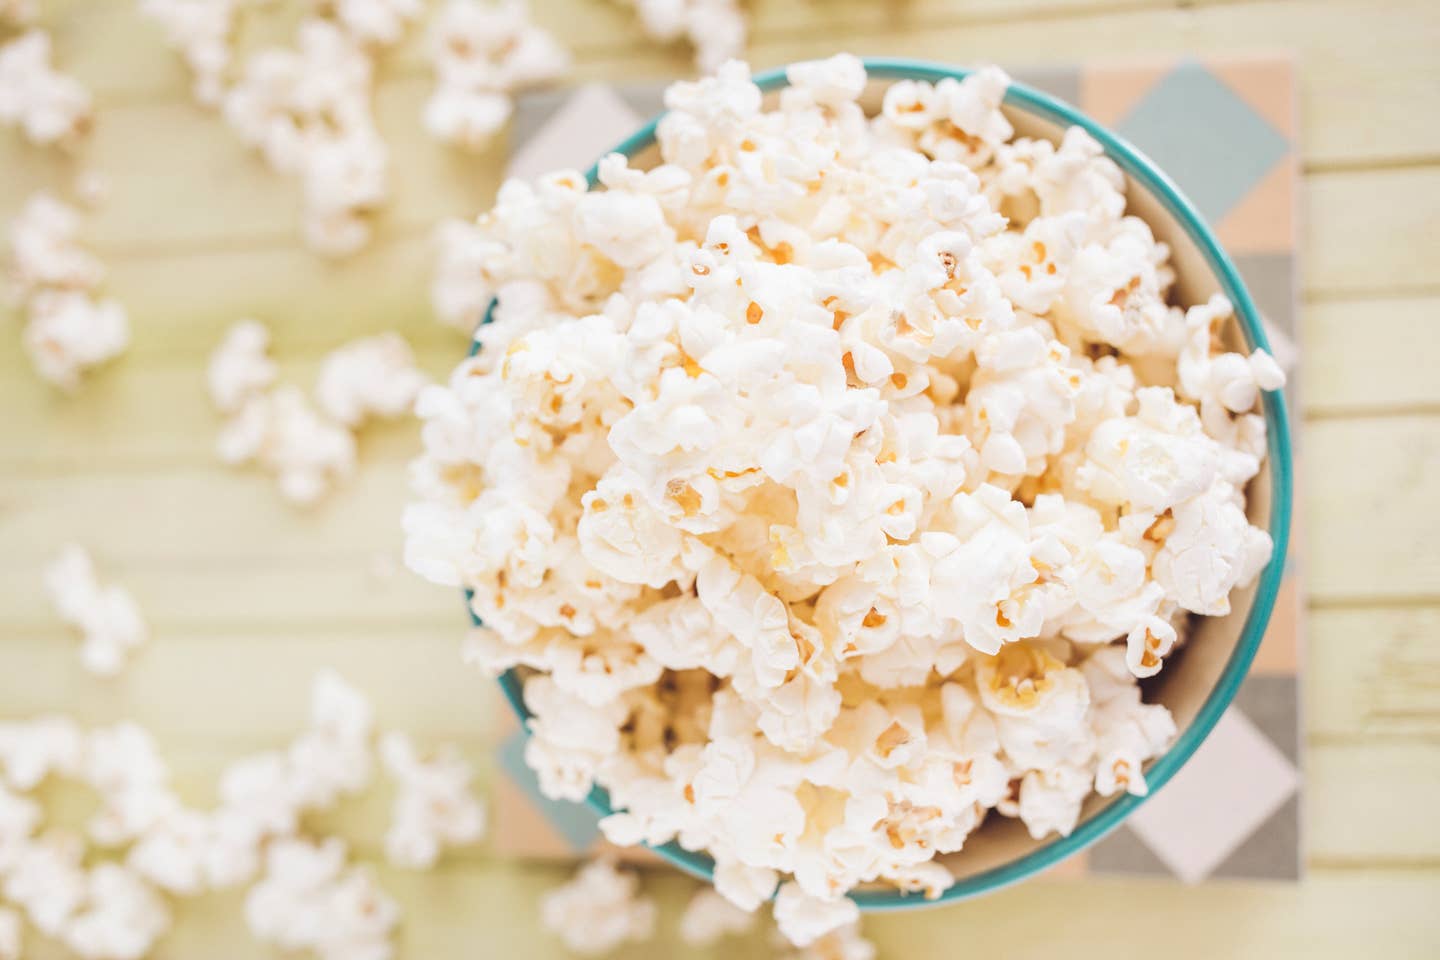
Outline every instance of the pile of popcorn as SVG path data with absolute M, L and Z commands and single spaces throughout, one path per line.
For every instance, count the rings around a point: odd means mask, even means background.
M 350 865 L 345 843 L 338 838 L 311 839 L 300 832 L 303 813 L 332 808 L 340 798 L 364 791 L 373 779 L 373 711 L 361 694 L 328 670 L 315 678 L 309 727 L 285 748 L 238 760 L 223 772 L 217 807 L 208 811 L 185 804 L 172 789 L 168 769 L 151 735 L 129 721 L 84 732 L 67 717 L 47 716 L 0 725 L 0 959 L 21 956 L 19 914 L 4 903 L 24 911 L 33 926 L 87 960 L 132 960 L 143 957 L 172 924 L 170 900 L 249 885 L 243 910 L 255 937 L 288 950 L 308 949 L 324 960 L 389 957 L 399 910 L 366 868 Z M 447 748 L 434 757 L 420 755 L 401 734 L 386 734 L 382 741 L 386 762 L 399 787 L 390 835 L 404 837 L 405 856 L 391 858 L 395 865 L 414 868 L 432 865 L 442 847 L 473 842 L 483 829 L 483 809 L 469 789 L 469 772 Z M 43 809 L 29 794 L 51 777 L 79 781 L 95 792 L 101 804 L 82 832 L 55 828 L 42 832 Z M 416 857 L 416 837 L 426 848 Z
M 125 309 L 114 299 L 97 299 L 96 292 L 106 273 L 102 263 L 79 244 L 81 212 L 43 191 L 32 196 L 10 224 L 10 252 L 7 277 L 9 298 L 21 307 L 26 319 L 22 338 L 25 351 L 39 376 L 65 390 L 76 389 L 84 372 L 111 360 L 129 347 L 130 327 Z
M 714 857 L 717 891 L 747 911 L 773 896 L 780 931 L 802 947 L 854 922 L 848 889 L 876 882 L 935 897 L 954 882 L 943 863 L 990 814 L 1019 818 L 1035 838 L 1071 832 L 1088 795 L 1145 794 L 1144 764 L 1169 746 L 1176 728 L 1165 706 L 1143 702 L 1139 686 L 1185 638 L 1191 615 L 1226 615 L 1232 590 L 1251 583 L 1271 556 L 1270 537 L 1247 521 L 1245 491 L 1267 450 L 1258 394 L 1281 387 L 1284 376 L 1269 356 L 1226 351 L 1232 308 L 1220 297 L 1187 310 L 1173 305 L 1169 250 L 1126 207 L 1123 174 L 1081 128 L 1056 143 L 1016 136 L 1000 107 L 1009 80 L 995 68 L 937 83 L 893 82 L 873 119 L 856 102 L 868 82 L 860 61 L 847 55 L 791 67 L 777 106 L 767 111 L 744 63 L 727 62 L 715 77 L 671 87 L 657 137 L 663 162 L 645 172 L 612 155 L 600 161 L 598 190 L 574 170 L 502 186 L 495 209 L 478 219 L 473 291 L 499 298 L 478 353 L 418 398 L 426 453 L 411 468 L 416 501 L 406 510 L 407 564 L 434 582 L 467 588 L 479 619 L 466 655 L 491 673 L 522 666 L 530 722 L 526 756 L 548 796 L 576 800 L 602 785 L 616 810 L 601 827 L 618 844 L 675 842 Z
M 356 459 L 355 431 L 371 418 L 396 418 L 409 413 L 420 390 L 428 383 L 405 340 L 395 332 L 359 339 L 336 349 L 323 359 L 315 388 L 315 406 L 301 389 L 293 384 L 275 384 L 279 371 L 268 355 L 270 334 L 257 320 L 241 320 L 232 327 L 212 354 L 207 373 L 212 403 L 226 419 L 216 444 L 219 457 L 228 464 L 256 462 L 275 475 L 282 495 L 295 503 L 311 504 L 353 473 Z

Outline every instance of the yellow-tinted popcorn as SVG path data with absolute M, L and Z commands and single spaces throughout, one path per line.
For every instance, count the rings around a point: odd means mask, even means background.
M 942 84 L 894 83 L 874 119 L 855 102 L 866 82 L 859 60 L 845 56 L 790 68 L 791 84 L 766 108 L 743 63 L 668 90 L 656 165 L 643 172 L 618 155 L 602 159 L 594 191 L 573 170 L 503 186 L 489 214 L 444 228 L 452 242 L 436 290 L 440 312 L 468 328 L 494 303 L 491 322 L 474 330 L 480 351 L 416 401 L 427 451 L 411 469 L 416 500 L 405 514 L 407 564 L 435 582 L 468 588 L 478 618 L 465 658 L 491 674 L 518 666 L 531 714 L 526 757 L 547 796 L 579 800 L 603 786 L 615 811 L 600 826 L 618 844 L 676 842 L 714 857 L 716 891 L 751 912 L 778 890 L 776 918 L 790 941 L 866 957 L 847 891 L 876 882 L 937 898 L 954 880 L 937 857 L 958 852 L 990 814 L 1020 818 L 1035 838 L 1073 831 L 1086 797 L 1147 791 L 1143 769 L 1176 735 L 1167 709 L 1143 703 L 1137 680 L 1160 672 L 1194 615 L 1225 614 L 1232 589 L 1251 583 L 1270 555 L 1269 537 L 1246 520 L 1244 488 L 1260 471 L 1266 441 L 1255 403 L 1284 379 L 1267 355 L 1227 353 L 1211 339 L 1230 306 L 1176 307 L 1168 248 L 1125 210 L 1124 176 L 1083 131 L 1069 130 L 1058 144 L 1017 137 L 999 108 L 1008 81 L 993 68 Z

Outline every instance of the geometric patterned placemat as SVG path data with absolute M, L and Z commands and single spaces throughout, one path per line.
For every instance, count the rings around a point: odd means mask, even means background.
M 1297 411 L 1296 235 L 1297 131 L 1294 62 L 1286 56 L 1096 64 L 1092 66 L 1010 70 L 1015 79 L 1075 104 L 1150 155 L 1195 202 L 1235 261 L 1265 318 L 1274 351 L 1290 374 L 1286 402 Z M 1303 531 L 1296 516 L 1284 582 L 1262 648 L 1235 701 L 1195 755 L 1169 783 L 1108 837 L 1052 870 L 1053 876 L 1136 875 L 1170 876 L 1191 883 L 1213 878 L 1297 880 L 1301 866 L 1301 738 L 1299 673 L 1303 646 L 1303 600 L 1299 569 Z M 633 87 L 588 86 L 520 97 L 511 131 L 511 175 L 530 177 L 561 166 L 584 167 L 661 109 L 662 83 Z M 501 748 L 495 810 L 497 850 L 516 856 L 567 858 L 585 854 L 601 842 L 594 814 L 582 805 L 543 799 L 523 761 L 519 730 Z M 1295 431 L 1297 477 L 1303 451 Z

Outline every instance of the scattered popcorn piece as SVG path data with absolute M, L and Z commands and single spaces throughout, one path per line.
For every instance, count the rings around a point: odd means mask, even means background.
M 359 41 L 374 46 L 391 46 L 400 40 L 407 25 L 421 14 L 425 7 L 424 0 L 333 0 L 334 16 L 343 28 Z
M 159 24 L 164 30 L 167 44 L 180 52 L 194 76 L 193 95 L 198 102 L 209 107 L 218 107 L 222 100 L 233 55 L 233 39 L 237 13 L 246 0 L 141 0 L 140 9 L 143 15 Z
M 91 870 L 88 877 L 85 902 L 65 926 L 62 938 L 69 949 L 86 960 L 140 960 L 171 925 L 170 910 L 161 896 L 133 871 L 114 863 L 101 863 Z
M 323 960 L 350 960 L 357 957 L 384 960 L 392 955 L 388 937 L 398 921 L 398 906 L 376 886 L 371 874 L 363 868 L 346 867 L 346 844 L 337 838 L 330 838 L 317 845 L 301 839 L 285 839 L 272 843 L 266 852 L 264 876 L 250 889 L 245 902 L 245 917 L 255 937 L 286 950 L 312 950 Z
M 841 928 L 858 922 L 859 912 L 855 902 L 845 897 L 820 898 L 808 894 L 796 882 L 788 882 L 780 885 L 774 904 L 774 918 L 781 933 L 790 943 L 804 947 Z
M 91 96 L 82 83 L 52 68 L 50 34 L 36 28 L 0 46 L 0 124 L 19 127 L 28 139 L 37 144 L 73 146 L 88 132 L 93 118 Z M 22 13 L 28 8 L 21 5 Z
M 97 577 L 92 560 L 84 548 L 73 544 L 64 548 L 45 573 L 45 582 L 55 607 L 64 621 L 80 630 L 83 638 L 80 652 L 82 665 L 90 672 L 104 676 L 114 676 L 123 667 L 130 652 L 146 640 L 147 630 L 133 596 L 123 588 L 115 585 L 102 586 Z
M 21 915 L 14 910 L 0 906 L 0 960 L 21 960 L 23 945 L 23 929 Z
M 207 370 L 208 385 L 213 403 L 222 413 L 233 414 L 272 385 L 277 375 L 276 365 L 268 356 L 270 333 L 264 325 L 254 320 L 241 320 L 231 327 L 222 341 L 211 354 Z
M 366 216 L 386 198 L 387 150 L 374 125 L 371 97 L 373 63 L 361 42 L 332 21 L 311 18 L 300 24 L 296 49 L 273 47 L 260 50 L 247 60 L 242 76 L 226 91 L 223 101 L 224 117 L 245 143 L 256 148 L 274 170 L 300 178 L 304 196 L 306 242 L 318 252 L 336 257 L 355 252 L 369 240 L 370 230 Z
M 55 829 L 34 840 L 20 843 L 10 856 L 0 891 L 7 900 L 24 909 L 32 924 L 42 933 L 51 937 L 61 936 L 73 915 L 84 903 L 87 891 L 87 875 L 82 865 L 84 844 L 79 835 Z
M 38 717 L 27 721 L 0 724 L 0 766 L 6 782 L 15 789 L 24 792 L 33 791 L 48 775 L 75 776 L 80 769 L 83 755 L 83 737 L 74 721 L 65 716 L 51 715 Z
M 479 626 L 466 638 L 465 659 L 491 674 L 525 666 L 526 758 L 546 796 L 577 801 L 603 787 L 615 812 L 600 827 L 615 844 L 678 842 L 713 856 L 716 893 L 748 912 L 777 892 L 776 921 L 792 943 L 864 957 L 874 950 L 855 933 L 851 888 L 879 882 L 935 899 L 955 882 L 946 863 L 991 816 L 1018 817 L 1034 838 L 1071 833 L 1090 794 L 1145 793 L 1144 769 L 1176 736 L 1168 709 L 1142 701 L 1139 679 L 1160 672 L 1192 615 L 1224 615 L 1232 589 L 1251 583 L 1271 557 L 1269 535 L 1249 523 L 1245 493 L 1267 453 L 1258 394 L 1281 383 L 1267 356 L 1223 352 L 1234 326 L 1228 304 L 1178 307 L 1169 248 L 1126 209 L 1124 174 L 1081 129 L 1052 142 L 1016 135 L 1002 107 L 1008 80 L 993 67 L 935 84 L 893 83 L 877 117 L 863 111 L 864 65 L 843 55 L 794 67 L 771 109 L 742 62 L 668 89 L 653 168 L 604 157 L 593 189 L 576 170 L 503 185 L 489 213 L 441 228 L 446 252 L 433 294 L 441 317 L 469 329 L 495 298 L 492 322 L 474 329 L 479 351 L 416 401 L 426 451 L 411 469 L 416 501 L 405 512 L 406 564 L 433 582 L 466 588 Z M 559 899 L 546 923 L 559 927 L 568 904 Z
M 743 54 L 747 31 L 746 19 L 737 0 L 628 0 L 635 9 L 644 33 L 660 43 L 669 43 L 683 38 L 693 47 L 696 69 L 703 74 L 712 73 L 726 61 Z
M 785 955 L 790 960 L 875 960 L 877 953 L 875 946 L 861 935 L 858 922 L 845 925 L 819 938 L 806 947 L 794 949 Z
M 101 264 L 78 244 L 79 212 L 43 192 L 34 195 L 11 224 L 11 296 L 26 309 L 27 322 L 21 339 L 36 371 L 45 379 L 66 390 L 75 389 L 84 371 L 102 364 L 125 351 L 130 339 L 129 321 L 123 307 L 113 300 L 96 300 L 91 296 L 105 274 Z
M 78 243 L 82 215 L 75 209 L 42 191 L 31 196 L 10 225 L 11 260 L 8 272 L 12 295 L 17 301 L 23 302 L 45 290 L 91 291 L 104 279 L 103 265 Z
M 619 870 L 612 860 L 600 859 L 584 864 L 569 882 L 544 894 L 540 903 L 542 924 L 561 938 L 567 949 L 581 955 L 598 956 L 608 953 L 627 941 L 648 939 L 653 933 L 657 908 L 652 900 L 638 895 L 639 880 L 634 874 Z
M 322 363 L 315 390 L 319 407 L 334 421 L 355 428 L 369 417 L 395 418 L 410 412 L 420 390 L 428 384 L 428 378 L 417 368 L 411 348 L 399 334 L 388 333 L 353 341 L 330 353 Z
M 355 440 L 350 432 L 317 413 L 299 387 L 283 385 L 250 399 L 223 427 L 217 441 L 217 450 L 222 461 L 233 465 L 254 461 L 276 475 L 282 495 L 296 503 L 307 504 L 315 502 L 335 484 L 352 474 L 355 464 Z
M 688 904 L 680 919 L 679 932 L 682 940 L 690 946 L 705 946 L 715 942 L 726 936 L 746 932 L 754 926 L 756 918 L 754 913 L 742 910 L 712 888 L 704 887 L 697 891 Z
M 385 837 L 386 855 L 393 864 L 412 869 L 428 868 L 436 862 L 443 847 L 473 843 L 484 831 L 485 810 L 471 790 L 472 771 L 452 747 L 443 747 L 427 758 L 419 755 L 408 736 L 391 732 L 380 741 L 380 753 L 387 770 L 398 786 L 391 823 Z
M 429 48 L 437 84 L 424 112 L 425 126 L 433 137 L 471 149 L 482 149 L 510 117 L 513 107 L 511 93 L 551 80 L 569 69 L 570 56 L 547 32 L 531 23 L 524 0 L 503 0 L 497 3 L 482 3 L 475 0 L 448 0 L 431 25 Z

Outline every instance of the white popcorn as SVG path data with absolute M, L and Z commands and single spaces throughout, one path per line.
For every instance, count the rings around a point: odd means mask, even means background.
M 697 891 L 687 905 L 679 921 L 679 934 L 685 943 L 692 946 L 706 946 L 728 935 L 744 933 L 754 926 L 755 918 L 753 912 L 742 910 L 713 889 L 707 887 Z
M 85 846 L 77 835 L 61 831 L 51 831 L 32 841 L 20 843 L 9 860 L 0 891 L 7 900 L 24 909 L 31 923 L 41 932 L 52 937 L 61 935 L 71 918 L 84 902 L 87 890 L 87 875 L 81 864 Z
M 816 940 L 805 947 L 792 950 L 784 955 L 787 960 L 875 960 L 877 953 L 875 946 L 861 935 L 858 922 L 846 925 Z
M 1269 559 L 1269 537 L 1247 521 L 1245 494 L 1266 453 L 1257 392 L 1279 384 L 1267 358 L 1222 353 L 1216 344 L 1228 307 L 1176 307 L 1170 253 L 1142 221 L 1125 215 L 1124 175 L 1081 130 L 1056 143 L 1016 136 L 1001 107 L 1007 80 L 991 68 L 957 82 L 892 84 L 879 117 L 866 118 L 857 99 L 868 82 L 858 60 L 847 56 L 796 66 L 770 110 L 741 62 L 667 91 L 657 165 L 643 171 L 617 155 L 601 160 L 594 190 L 574 170 L 501 186 L 495 207 L 472 223 L 447 223 L 433 298 L 441 318 L 474 332 L 479 351 L 416 401 L 426 453 L 411 468 L 416 501 L 405 510 L 406 563 L 431 581 L 465 588 L 480 625 L 466 638 L 465 659 L 490 674 L 519 669 L 530 717 L 525 756 L 547 797 L 579 801 L 603 787 L 614 811 L 601 830 L 618 845 L 676 843 L 715 859 L 715 893 L 748 912 L 776 893 L 781 931 L 810 950 L 866 958 L 874 951 L 854 930 L 850 889 L 877 883 L 936 898 L 955 882 L 946 862 L 991 815 L 1020 818 L 1035 838 L 1072 831 L 1091 794 L 1145 793 L 1144 765 L 1167 750 L 1176 732 L 1166 707 L 1143 703 L 1138 680 L 1160 672 L 1192 615 L 1221 615 Z M 646 8 L 669 37 L 683 34 L 689 5 L 680 1 Z M 726 928 L 696 906 L 696 930 Z
M 24 300 L 43 290 L 52 289 L 88 291 L 96 287 L 104 277 L 103 265 L 79 244 L 80 212 L 43 191 L 31 196 L 10 224 L 11 260 L 8 272 L 13 294 L 19 300 Z
M 409 738 L 400 733 L 389 733 L 380 742 L 380 752 L 387 770 L 398 785 L 390 826 L 385 837 L 386 854 L 393 864 L 414 869 L 433 866 L 443 846 L 460 845 L 475 842 L 483 832 L 485 820 L 484 809 L 471 790 L 472 771 L 453 748 L 442 748 L 430 757 L 418 754 Z
M 313 503 L 335 484 L 353 473 L 355 461 L 355 440 L 350 432 L 316 413 L 299 387 L 283 385 L 246 401 L 236 415 L 225 424 L 217 440 L 217 450 L 222 461 L 233 465 L 254 461 L 276 475 L 282 495 L 296 503 Z
M 207 106 L 218 106 L 223 96 L 233 55 L 233 35 L 237 12 L 247 0 L 140 0 L 141 13 L 161 26 L 165 33 L 167 44 L 180 52 L 194 76 L 192 92 L 197 101 Z
M 72 720 L 63 716 L 52 715 L 38 717 L 28 721 L 0 724 L 0 770 L 11 787 L 22 792 L 33 791 L 48 775 L 75 776 L 81 768 L 84 748 L 81 731 Z
M 133 595 L 120 586 L 100 584 L 89 554 L 81 547 L 73 544 L 66 547 L 45 572 L 45 582 L 53 603 L 63 620 L 81 631 L 83 639 L 80 652 L 82 664 L 89 672 L 110 677 L 119 672 L 131 651 L 146 640 L 148 633 Z
M 514 107 L 510 96 L 518 90 L 546 82 L 569 70 L 570 56 L 549 33 L 531 23 L 524 0 L 503 0 L 497 4 L 471 0 L 448 0 L 430 27 L 429 52 L 436 76 L 436 87 L 424 111 L 426 131 L 438 139 L 472 149 L 484 148 L 509 118 Z
M 234 414 L 248 401 L 262 393 L 276 380 L 277 368 L 268 355 L 270 334 L 263 324 L 253 320 L 242 320 L 231 326 L 222 341 L 211 354 L 207 370 L 207 379 L 212 400 L 217 409 L 226 414 Z
M 388 152 L 375 127 L 370 99 L 374 67 L 366 46 L 388 32 L 385 18 L 401 8 L 387 3 L 377 20 L 374 5 L 355 0 L 347 6 L 362 32 L 357 35 L 342 24 L 311 17 L 300 24 L 297 48 L 265 47 L 248 58 L 242 76 L 223 94 L 223 116 L 245 143 L 259 150 L 273 170 L 300 178 L 304 196 L 304 237 L 311 247 L 324 255 L 343 256 L 357 251 L 370 237 L 368 215 L 386 199 Z
M 392 418 L 409 413 L 419 392 L 429 381 L 416 366 L 411 348 L 400 335 L 391 333 L 353 341 L 327 355 L 322 364 L 315 389 L 318 405 L 332 420 L 353 428 L 372 416 Z
M 334 15 L 341 25 L 357 40 L 379 46 L 390 46 L 399 41 L 408 23 L 419 17 L 424 9 L 424 0 L 333 0 Z
M 87 89 L 74 78 L 54 69 L 51 64 L 51 41 L 48 33 L 36 28 L 0 46 L 0 124 L 19 127 L 28 139 L 37 144 L 60 144 L 72 147 L 89 129 L 92 119 L 92 99 Z
M 647 35 L 663 44 L 684 38 L 694 49 L 694 59 L 697 70 L 703 73 L 713 72 L 726 61 L 742 54 L 746 42 L 747 26 L 745 16 L 737 0 L 629 0 L 636 10 L 642 28 Z
M 648 939 L 653 933 L 657 911 L 654 902 L 638 895 L 639 881 L 633 874 L 619 870 L 611 860 L 601 859 L 585 864 L 569 882 L 542 895 L 540 904 L 542 925 L 559 936 L 568 950 L 581 955 L 598 956 L 610 952 L 626 941 Z
M 14 910 L 4 907 L 0 907 L 0 960 L 21 960 L 23 945 L 23 929 L 21 915 Z
M 37 372 L 45 379 L 66 390 L 75 389 L 84 370 L 102 364 L 123 352 L 131 342 L 126 311 L 114 300 L 96 301 L 84 294 L 67 292 L 47 292 L 36 296 L 31 302 L 30 318 L 24 332 L 24 346 Z
M 63 932 L 63 941 L 72 952 L 88 960 L 138 960 L 148 954 L 152 945 L 170 928 L 170 911 L 161 896 L 132 871 L 114 863 L 101 863 L 90 870 L 85 903 L 68 922 Z
M 126 350 L 131 336 L 126 311 L 114 300 L 96 300 L 92 294 L 104 276 L 103 266 L 77 243 L 81 215 L 74 209 L 43 192 L 33 195 L 10 226 L 11 246 L 10 280 L 12 297 L 26 308 L 27 321 L 22 342 L 39 376 L 63 389 L 74 390 L 85 370 L 101 365 Z
M 858 921 L 859 911 L 854 901 L 844 897 L 825 899 L 812 896 L 804 892 L 797 883 L 790 882 L 781 885 L 776 897 L 774 907 L 775 920 L 781 932 L 790 943 L 803 947 L 844 926 Z
M 398 920 L 398 907 L 375 884 L 370 874 L 362 868 L 346 867 L 346 845 L 336 837 L 317 845 L 298 839 L 284 839 L 271 844 L 267 851 L 265 873 L 245 897 L 245 916 L 251 931 L 257 938 L 286 950 L 311 950 L 324 960 L 347 960 L 352 957 L 382 960 L 391 956 L 389 936 Z

